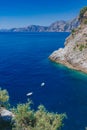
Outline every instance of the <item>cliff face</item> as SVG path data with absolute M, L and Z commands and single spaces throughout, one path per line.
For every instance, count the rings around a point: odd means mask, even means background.
M 60 49 L 53 52 L 49 57 L 51 60 L 57 63 L 60 63 L 65 65 L 69 67 L 70 68 L 82 71 L 86 73 L 87 73 L 87 22 L 86 24 L 87 18 L 87 11 L 86 11 L 81 19 L 81 24 L 78 26 L 79 27 L 73 30 L 72 31 L 71 35 L 67 38 L 65 42 L 65 46 L 64 48 L 60 48 Z

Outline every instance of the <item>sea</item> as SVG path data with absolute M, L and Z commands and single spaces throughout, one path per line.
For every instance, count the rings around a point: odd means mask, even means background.
M 86 130 L 87 124 L 87 74 L 70 69 L 62 65 L 51 62 L 48 57 L 53 51 L 58 49 L 64 47 L 64 42 L 66 38 L 71 34 L 69 33 L 17 33 L 10 33 L 5 32 L 7 33 L 0 33 L 0 87 L 3 89 L 7 89 L 9 93 L 11 106 L 15 106 L 19 103 L 25 103 L 28 99 L 29 97 L 33 102 L 35 111 L 37 109 L 38 105 L 43 104 L 46 108 L 48 111 L 58 113 L 66 113 L 67 117 L 68 118 L 64 120 L 64 126 L 61 130 Z M 28 92 L 33 94 L 31 96 L 27 96 Z

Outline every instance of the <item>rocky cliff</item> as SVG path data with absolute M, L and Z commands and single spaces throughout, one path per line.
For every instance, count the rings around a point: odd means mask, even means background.
M 55 51 L 49 56 L 50 60 L 54 61 L 54 62 L 63 64 L 68 67 L 73 69 L 82 71 L 86 73 L 87 73 L 87 7 L 83 8 L 80 12 L 79 18 L 80 22 L 80 24 L 77 28 L 72 30 L 71 35 L 66 39 L 65 43 L 65 47 L 63 48 L 61 48 Z

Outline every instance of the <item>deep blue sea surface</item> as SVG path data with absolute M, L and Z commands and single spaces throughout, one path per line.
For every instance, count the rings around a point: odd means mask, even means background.
M 64 123 L 65 123 L 63 130 L 84 130 L 87 125 L 87 75 L 67 68 L 62 65 L 59 65 L 51 62 L 48 58 L 49 55 L 55 50 L 59 48 L 64 46 L 64 44 L 65 38 L 70 34 L 68 33 L 0 33 L 0 85 L 2 88 L 6 88 L 9 92 L 10 96 L 10 101 L 12 105 L 16 105 L 17 103 L 21 103 L 26 102 L 27 98 L 26 94 L 33 91 L 33 95 L 31 97 L 34 103 L 35 109 L 39 104 L 43 104 L 47 109 L 48 110 L 52 112 L 64 113 L 65 112 L 67 114 L 68 118 Z M 45 86 L 41 87 L 41 82 L 45 82 Z

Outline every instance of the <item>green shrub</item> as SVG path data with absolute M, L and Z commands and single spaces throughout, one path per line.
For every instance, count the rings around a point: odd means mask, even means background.
M 9 96 L 7 90 L 2 90 L 0 87 L 0 107 L 8 107 L 9 105 Z
M 87 6 L 86 6 L 80 10 L 79 19 L 80 21 L 82 19 L 84 14 L 87 10 Z
M 81 44 L 79 47 L 79 50 L 82 51 L 85 47 L 85 46 Z
M 86 37 L 87 37 L 87 33 L 82 34 Z
M 72 35 L 75 34 L 76 30 L 74 29 L 72 29 L 71 33 Z
M 85 19 L 84 22 L 84 24 L 87 24 L 87 19 Z
M 29 130 L 60 130 L 63 125 L 63 119 L 67 116 L 64 114 L 58 114 L 50 113 L 46 110 L 44 106 L 42 105 L 39 106 L 37 111 L 32 110 L 30 106 L 31 106 L 31 102 L 29 101 L 28 103 L 24 104 L 19 104 L 13 111 L 15 115 L 15 124 L 13 128 L 13 130 L 26 130 L 24 129 Z
M 61 130 L 62 126 L 64 125 L 63 123 L 63 119 L 66 118 L 66 114 L 51 113 L 47 111 L 45 107 L 42 105 L 40 105 L 36 111 L 32 109 L 31 104 L 32 106 L 32 101 L 29 100 L 27 103 L 23 104 L 18 104 L 16 108 L 15 106 L 11 111 L 13 112 L 14 116 L 13 120 L 12 118 L 12 122 L 9 127 L 10 128 L 12 129 L 10 130 Z M 8 104 L 9 98 L 9 96 L 7 90 L 4 90 L 0 89 L 0 106 L 4 106 Z M 5 128 L 5 127 L 3 124 L 0 128 L 0 129 L 4 130 Z M 7 124 L 6 129 L 8 129 L 8 125 Z

